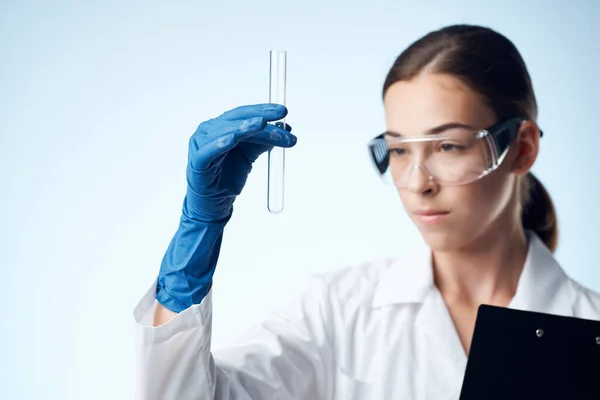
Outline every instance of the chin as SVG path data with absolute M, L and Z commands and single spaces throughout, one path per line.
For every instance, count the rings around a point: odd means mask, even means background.
M 419 229 L 423 239 L 428 246 L 432 251 L 445 252 L 459 249 L 464 246 L 464 235 L 458 231 L 440 230 Z

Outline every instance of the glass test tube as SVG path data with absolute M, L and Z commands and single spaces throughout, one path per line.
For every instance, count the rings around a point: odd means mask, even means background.
M 268 192 L 267 207 L 270 212 L 276 214 L 280 213 L 283 209 L 284 205 L 284 183 L 285 161 L 285 149 L 281 147 L 273 147 L 268 154 Z M 285 105 L 286 99 L 286 74 L 287 52 L 271 50 L 270 55 L 269 103 Z M 285 118 L 277 122 L 282 122 L 285 129 Z

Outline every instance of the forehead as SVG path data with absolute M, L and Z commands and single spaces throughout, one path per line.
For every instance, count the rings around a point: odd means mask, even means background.
M 485 128 L 492 125 L 495 121 L 494 113 L 481 96 L 472 90 L 460 80 L 450 75 L 442 74 L 424 73 L 409 81 L 400 81 L 391 85 L 385 95 L 384 102 L 387 129 L 408 136 L 421 135 L 429 129 L 452 122 L 465 123 L 478 128 Z

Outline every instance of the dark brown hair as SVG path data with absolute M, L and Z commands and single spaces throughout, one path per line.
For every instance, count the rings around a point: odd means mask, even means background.
M 509 118 L 518 117 L 528 120 L 537 121 L 537 104 L 529 73 L 521 56 L 514 44 L 504 36 L 489 28 L 470 25 L 453 25 L 431 32 L 415 42 L 398 56 L 387 76 L 383 88 L 384 97 L 390 86 L 399 81 L 410 80 L 423 72 L 448 74 L 457 77 L 473 90 L 482 96 L 497 116 L 498 122 Z M 530 172 L 522 181 L 520 186 L 522 210 L 522 223 L 525 229 L 533 230 L 553 253 L 556 249 L 558 240 L 558 225 L 554 205 L 548 193 L 539 180 Z

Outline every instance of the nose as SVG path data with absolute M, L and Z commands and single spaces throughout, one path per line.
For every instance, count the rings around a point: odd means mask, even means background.
M 407 171 L 407 175 L 405 178 L 406 187 L 410 190 L 416 193 L 422 193 L 431 190 L 435 182 L 434 181 L 433 177 L 424 167 L 419 164 L 414 164 L 414 166 Z

